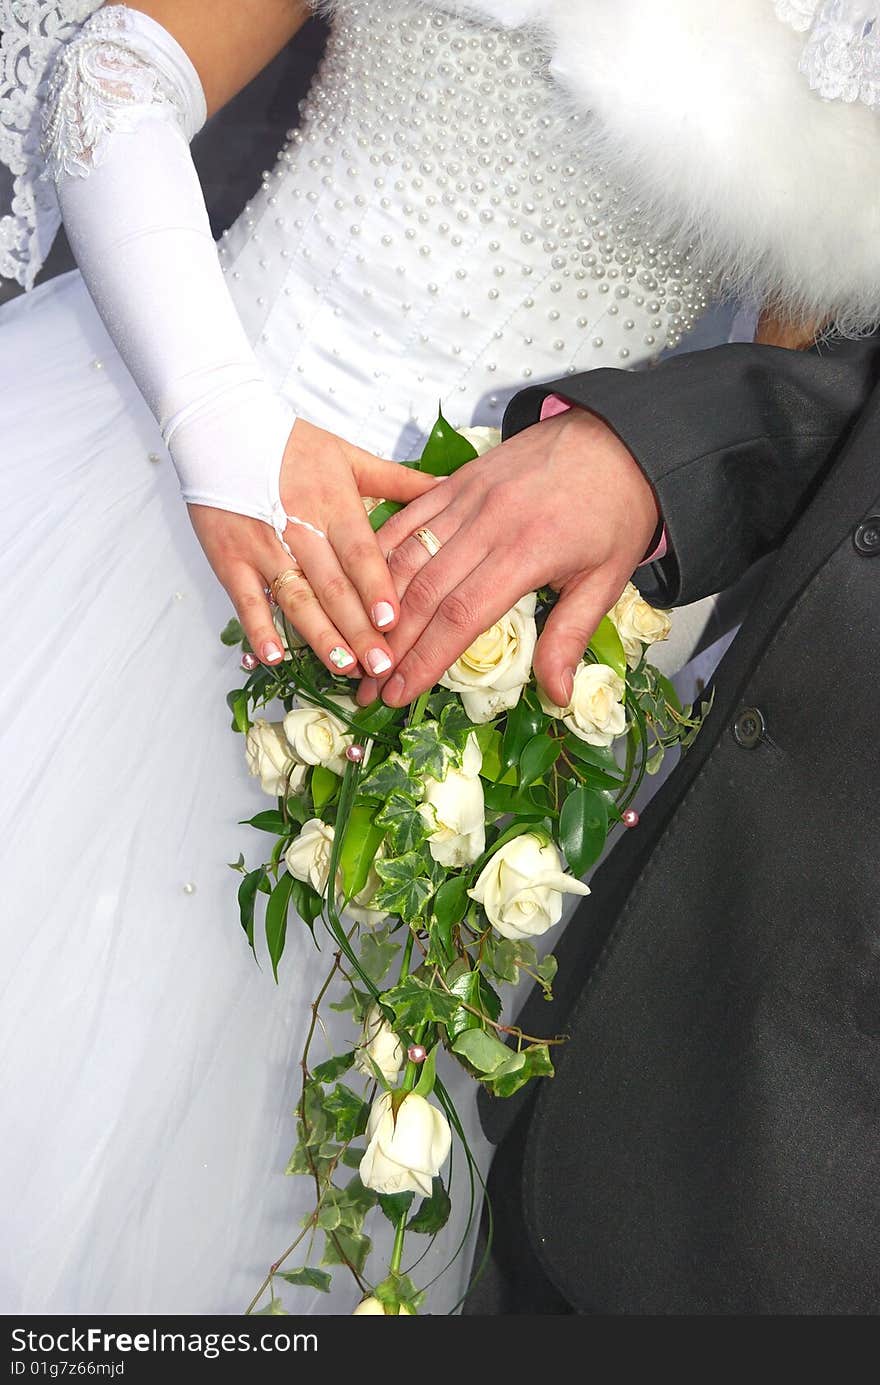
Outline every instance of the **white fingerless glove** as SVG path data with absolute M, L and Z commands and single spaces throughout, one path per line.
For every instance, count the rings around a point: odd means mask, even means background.
M 44 126 L 48 173 L 54 178 L 68 237 L 90 293 L 123 359 L 159 422 L 176 467 L 184 500 L 250 516 L 271 523 L 281 539 L 287 519 L 279 495 L 280 462 L 296 415 L 265 381 L 226 287 L 188 144 L 207 116 L 199 75 L 178 43 L 161 25 L 138 11 L 114 5 L 97 11 L 59 56 L 49 87 Z

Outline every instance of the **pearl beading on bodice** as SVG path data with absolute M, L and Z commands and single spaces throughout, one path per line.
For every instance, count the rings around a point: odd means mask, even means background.
M 352 0 L 338 8 L 322 68 L 277 163 L 220 248 L 241 312 L 266 368 L 299 411 L 332 428 L 336 411 L 345 416 L 345 433 L 366 445 L 410 456 L 429 426 L 439 392 L 456 422 L 497 422 L 504 402 L 524 383 L 602 365 L 635 366 L 677 343 L 706 306 L 712 286 L 641 224 L 638 215 L 616 216 L 617 189 L 579 153 L 589 116 L 567 109 L 530 31 L 498 29 L 405 0 Z

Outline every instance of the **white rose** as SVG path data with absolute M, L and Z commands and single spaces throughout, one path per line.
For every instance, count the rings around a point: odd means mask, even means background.
M 362 1299 L 353 1311 L 352 1315 L 386 1315 L 386 1310 L 382 1303 L 372 1295 Z M 415 1315 L 415 1310 L 408 1305 L 400 1303 L 397 1315 Z
M 494 853 L 480 874 L 473 889 L 468 891 L 470 897 L 482 904 L 491 925 L 505 938 L 516 940 L 539 936 L 560 921 L 564 894 L 588 895 L 590 891 L 586 885 L 564 872 L 556 847 L 530 832 L 509 840 Z
M 252 726 L 247 734 L 245 744 L 246 759 L 251 776 L 259 777 L 263 791 L 276 798 L 284 792 L 297 793 L 303 787 L 306 771 L 297 761 L 283 731 L 283 722 L 271 723 L 260 717 Z
M 594 746 L 606 747 L 626 731 L 626 715 L 622 700 L 625 690 L 624 681 L 615 671 L 606 665 L 582 662 L 575 672 L 571 702 L 565 708 L 553 705 L 539 689 L 539 700 L 545 712 L 562 720 L 568 729 L 581 739 Z
M 483 789 L 479 776 L 483 757 L 473 732 L 467 739 L 461 770 L 449 765 L 442 781 L 427 776 L 423 784 L 424 801 L 419 810 L 431 832 L 427 841 L 432 858 L 441 865 L 456 867 L 473 864 L 485 849 L 485 807 Z
M 537 636 L 535 617 L 536 593 L 529 593 L 468 648 L 441 678 L 439 683 L 460 695 L 466 712 L 472 721 L 479 724 L 490 721 L 498 712 L 514 707 L 531 673 L 531 663 Z
M 397 1108 L 396 1119 L 392 1107 L 392 1093 L 384 1092 L 373 1101 L 366 1130 L 367 1148 L 359 1166 L 360 1177 L 364 1185 L 380 1193 L 390 1194 L 411 1191 L 428 1198 L 432 1192 L 432 1182 L 450 1153 L 451 1133 L 445 1115 L 424 1098 L 410 1091 Z
M 346 768 L 345 750 L 353 741 L 354 737 L 343 721 L 322 707 L 305 707 L 292 710 L 285 717 L 283 722 L 284 732 L 296 758 L 308 766 L 322 765 L 334 773 L 343 776 Z M 341 696 L 331 700 L 351 717 L 358 709 L 352 698 Z
M 501 430 L 494 427 L 476 426 L 468 428 L 461 428 L 456 431 L 471 444 L 479 457 L 500 444 L 502 440 Z
M 643 598 L 633 583 L 629 582 L 615 605 L 607 615 L 617 629 L 630 668 L 635 668 L 642 657 L 642 646 L 668 639 L 671 628 L 671 619 L 668 613 L 653 607 Z
M 399 1039 L 385 1019 L 379 1005 L 373 1004 L 368 1008 L 364 1020 L 362 1038 L 356 1052 L 355 1068 L 369 1077 L 374 1077 L 374 1070 L 369 1060 L 377 1067 L 389 1084 L 395 1083 L 406 1061 L 405 1051 Z
M 303 825 L 298 836 L 288 847 L 285 853 L 285 860 L 289 871 L 294 877 L 311 885 L 319 894 L 323 895 L 329 878 L 330 860 L 334 837 L 334 828 L 317 818 L 311 818 Z

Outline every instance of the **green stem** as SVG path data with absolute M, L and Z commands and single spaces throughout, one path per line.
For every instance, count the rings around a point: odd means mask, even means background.
M 402 1261 L 405 1232 L 407 1217 L 406 1211 L 401 1216 L 396 1229 L 393 1247 L 388 1270 L 393 1274 L 399 1273 Z
M 424 717 L 430 695 L 430 691 L 426 691 L 418 697 L 412 705 L 412 709 L 408 721 L 409 727 L 414 727 L 419 725 Z

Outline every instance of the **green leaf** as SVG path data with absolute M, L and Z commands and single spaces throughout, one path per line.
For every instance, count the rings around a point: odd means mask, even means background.
M 312 772 L 310 783 L 311 794 L 316 813 L 320 814 L 321 809 L 333 799 L 341 783 L 341 778 L 322 765 L 316 765 Z
M 340 1228 L 331 1234 L 327 1234 L 322 1264 L 326 1265 L 349 1264 L 359 1273 L 363 1272 L 371 1247 L 370 1238 L 364 1234 Z
M 469 903 L 467 892 L 469 878 L 467 873 L 450 877 L 439 887 L 432 901 L 432 917 L 444 931 L 449 930 L 463 919 Z
M 238 900 L 241 925 L 245 932 L 251 949 L 255 952 L 254 933 L 254 918 L 256 897 L 265 874 L 264 868 L 260 867 L 244 876 L 239 886 L 238 893 Z
M 421 796 L 421 787 L 411 774 L 408 765 L 397 752 L 393 752 L 372 771 L 359 785 L 359 794 L 367 798 L 379 799 L 384 803 L 388 801 L 393 793 L 398 793 L 407 796 L 415 803 Z
M 410 851 L 402 856 L 376 862 L 376 871 L 383 882 L 374 899 L 375 907 L 397 914 L 406 922 L 415 922 L 421 919 L 428 901 L 436 888 L 428 873 L 429 866 L 418 852 Z
M 571 732 L 564 740 L 563 747 L 568 759 L 576 759 L 587 773 L 592 787 L 611 789 L 619 789 L 624 781 L 624 775 L 610 747 L 598 747 L 592 746 Z
M 332 1123 L 336 1138 L 343 1144 L 365 1131 L 370 1106 L 344 1084 L 338 1083 L 324 1099 L 323 1108 Z
M 420 780 L 427 776 L 439 780 L 443 779 L 447 763 L 450 757 L 449 747 L 441 740 L 439 723 L 432 721 L 425 721 L 417 726 L 402 730 L 400 736 L 402 752 L 411 765 L 411 777 L 415 776 Z
M 431 1197 L 422 1201 L 418 1210 L 407 1224 L 407 1230 L 422 1234 L 433 1236 L 443 1228 L 448 1220 L 451 1210 L 451 1202 L 441 1178 L 436 1175 L 433 1180 Z
M 483 1079 L 486 1086 L 496 1096 L 507 1097 L 512 1095 L 534 1077 L 553 1076 L 554 1071 L 547 1044 L 534 1044 L 512 1056 L 517 1060 Z
M 285 943 L 288 913 L 291 893 L 295 882 L 292 875 L 285 873 L 279 879 L 272 891 L 266 908 L 265 927 L 266 939 L 275 980 L 278 981 L 278 963 L 282 955 Z
M 356 1050 L 352 1050 L 345 1054 L 333 1057 L 316 1066 L 312 1071 L 312 1078 L 316 1081 L 322 1083 L 328 1083 L 333 1081 L 351 1068 L 355 1060 Z
M 526 793 L 514 788 L 501 784 L 487 784 L 484 789 L 484 800 L 486 809 L 490 812 L 504 814 L 514 814 L 522 821 L 539 821 L 547 814 L 547 807 L 537 802 Z
M 286 805 L 288 816 L 290 820 L 301 825 L 305 823 L 313 814 L 311 809 L 300 796 L 293 795 L 288 796 Z
M 423 1022 L 430 1021 L 448 1024 L 459 1007 L 458 999 L 426 984 L 414 976 L 409 976 L 392 988 L 382 993 L 381 1000 L 394 1014 L 399 1025 L 404 1029 L 410 1029 Z
M 322 898 L 313 887 L 306 883 L 296 879 L 292 889 L 291 900 L 298 914 L 307 925 L 314 936 L 314 923 L 321 913 L 323 906 Z
M 365 886 L 375 857 L 384 836 L 383 827 L 377 824 L 374 808 L 365 804 L 355 804 L 351 810 L 344 834 L 339 859 L 345 893 L 347 898 L 357 895 Z
M 383 1213 L 390 1222 L 396 1228 L 403 1216 L 409 1211 L 415 1196 L 414 1192 L 405 1192 L 396 1194 L 378 1194 L 378 1203 Z
M 654 775 L 660 771 L 665 755 L 665 751 L 663 746 L 661 745 L 651 754 L 646 763 L 645 770 L 648 775 Z
M 283 1306 L 280 1299 L 274 1297 L 268 1306 L 256 1311 L 255 1315 L 265 1316 L 266 1315 L 289 1315 L 287 1311 Z
M 608 832 L 608 806 L 606 800 L 596 791 L 579 785 L 568 796 L 563 805 L 559 822 L 559 840 L 566 857 L 569 868 L 576 876 L 580 876 L 599 859 L 604 847 Z
M 478 454 L 475 448 L 447 422 L 442 413 L 438 411 L 438 417 L 420 458 L 420 470 L 433 476 L 448 476 L 464 464 L 476 458 Z
M 259 830 L 276 835 L 289 835 L 291 830 L 290 825 L 285 820 L 281 812 L 277 810 L 269 809 L 259 813 L 250 819 L 240 821 L 240 825 L 249 825 Z
M 428 838 L 429 830 L 419 809 L 410 796 L 394 791 L 380 812 L 375 817 L 375 821 L 379 828 L 387 828 L 390 846 L 395 854 L 402 855 L 420 845 Z
M 352 720 L 364 739 L 384 730 L 392 723 L 402 715 L 403 709 L 393 708 L 378 699 L 366 707 L 360 708 L 355 712 Z
M 228 693 L 226 700 L 228 705 L 233 714 L 232 728 L 236 731 L 246 734 L 251 725 L 248 711 L 249 699 L 247 690 L 239 689 Z
M 478 729 L 468 716 L 461 701 L 456 696 L 453 701 L 446 703 L 442 709 L 439 720 L 442 738 L 457 751 L 457 761 L 459 765 L 469 737 Z
M 511 1057 L 511 1050 L 501 1040 L 479 1028 L 469 1028 L 458 1035 L 451 1047 L 453 1052 L 466 1059 L 467 1063 L 480 1074 L 490 1075 Z
M 245 637 L 243 628 L 237 618 L 231 618 L 222 631 L 220 635 L 220 640 L 225 646 L 232 647 L 239 645 L 244 641 Z
M 360 954 L 362 968 L 371 981 L 378 985 L 392 965 L 396 955 L 400 950 L 400 944 L 389 940 L 386 936 L 375 933 L 364 933 L 362 940 Z
M 295 1271 L 276 1271 L 276 1276 L 292 1285 L 311 1288 L 324 1292 L 329 1292 L 331 1284 L 331 1275 L 327 1272 L 309 1267 L 304 1267 Z
M 374 532 L 379 530 L 386 521 L 403 508 L 402 503 L 384 500 L 369 513 L 368 520 Z
M 524 693 L 517 704 L 507 715 L 507 721 L 502 743 L 501 764 L 505 770 L 517 764 L 528 742 L 549 727 L 550 719 L 528 693 Z
M 540 733 L 528 741 L 522 752 L 519 763 L 519 777 L 520 787 L 524 788 L 542 778 L 557 760 L 562 747 L 561 740 L 549 736 L 545 733 Z
M 618 631 L 610 618 L 606 615 L 599 624 L 588 647 L 598 663 L 609 666 L 625 680 L 627 669 L 626 655 Z
M 535 973 L 548 988 L 557 975 L 558 965 L 556 957 L 552 954 L 546 954 L 535 969 Z
M 515 784 L 517 779 L 515 766 L 504 770 L 501 760 L 502 736 L 499 730 L 491 723 L 486 723 L 476 728 L 477 739 L 482 753 L 481 777 L 491 782 L 500 782 L 504 784 Z
M 358 1168 L 362 1160 L 365 1150 L 362 1146 L 349 1145 L 343 1151 L 341 1158 L 341 1162 L 346 1166 L 352 1168 Z
M 390 1271 L 386 1279 L 377 1284 L 373 1290 L 373 1295 L 384 1307 L 386 1314 L 398 1315 L 401 1305 L 406 1305 L 415 1314 L 425 1295 L 417 1291 L 413 1282 L 409 1276 L 398 1272 Z

